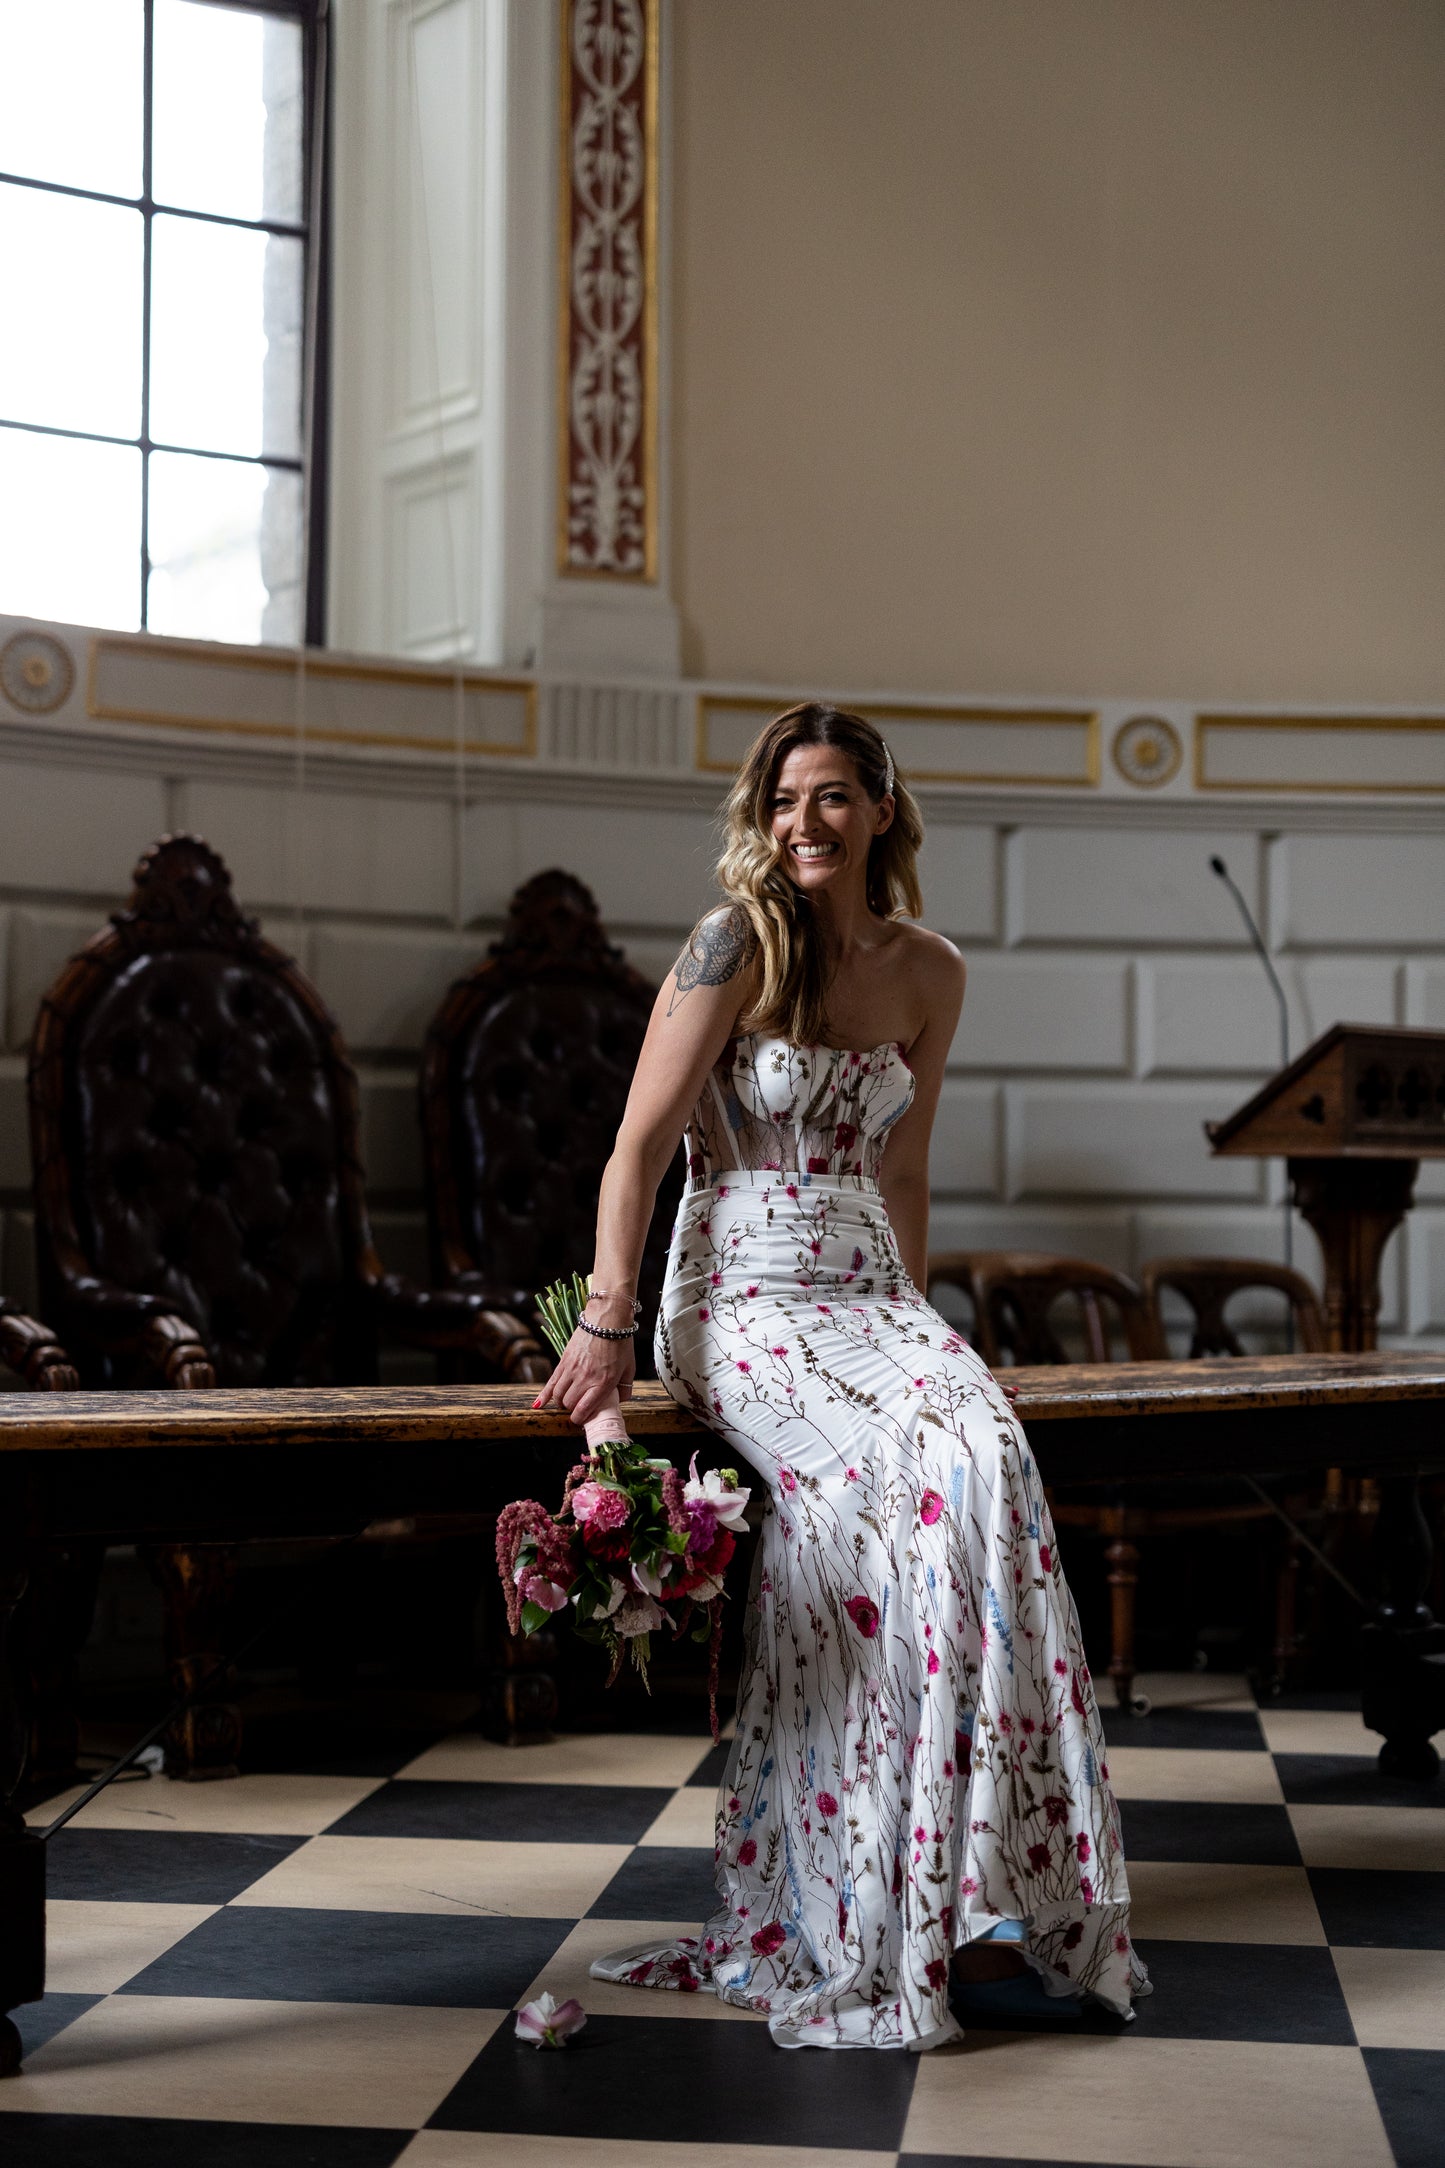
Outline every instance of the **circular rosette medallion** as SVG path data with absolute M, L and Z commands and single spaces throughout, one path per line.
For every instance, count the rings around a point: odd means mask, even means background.
M 45 632 L 22 632 L 11 637 L 0 650 L 0 689 L 11 704 L 26 713 L 50 713 L 62 706 L 73 686 L 75 674 L 72 658 L 62 643 Z
M 1138 716 L 1124 723 L 1115 734 L 1112 744 L 1112 757 L 1119 773 L 1132 784 L 1146 788 L 1162 786 L 1171 780 L 1179 770 L 1182 759 L 1182 744 L 1179 734 L 1168 720 L 1151 716 Z

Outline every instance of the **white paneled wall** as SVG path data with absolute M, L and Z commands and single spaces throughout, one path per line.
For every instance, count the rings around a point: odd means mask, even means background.
M 1163 1251 L 1281 1254 L 1280 1167 L 1209 1156 L 1201 1124 L 1232 1110 L 1277 1063 L 1277 1012 L 1229 899 L 1207 863 L 1218 852 L 1260 913 L 1288 997 L 1294 1050 L 1337 1020 L 1445 1025 L 1445 848 L 1427 801 L 1329 800 L 1214 801 L 934 787 L 921 793 L 929 826 L 924 869 L 929 921 L 957 938 L 970 963 L 970 986 L 943 1095 L 934 1154 L 936 1247 L 1022 1245 L 1082 1252 L 1130 1268 Z M 492 937 L 516 884 L 545 866 L 566 866 L 593 885 L 614 938 L 658 982 L 710 894 L 722 777 L 693 769 L 689 688 L 542 684 L 535 758 L 454 761 L 404 748 L 310 746 L 303 766 L 285 743 L 103 723 L 78 708 L 45 722 L 0 713 L 0 1208 L 4 1214 L 3 1286 L 23 1299 L 31 1289 L 24 1048 L 41 995 L 67 956 L 123 897 L 138 853 L 169 826 L 200 829 L 229 860 L 242 902 L 310 968 L 338 1015 L 362 1076 L 366 1155 L 383 1254 L 409 1270 L 424 1265 L 414 1073 L 423 1032 L 446 988 Z M 1424 1172 L 1420 1206 L 1385 1260 L 1387 1331 L 1445 1341 L 1445 1167 Z M 1296 1256 L 1317 1272 L 1314 1240 L 1298 1225 Z

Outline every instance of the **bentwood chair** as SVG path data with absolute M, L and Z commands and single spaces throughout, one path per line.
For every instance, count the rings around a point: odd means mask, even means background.
M 89 1386 L 294 1386 L 373 1383 L 383 1339 L 430 1351 L 465 1351 L 498 1380 L 546 1375 L 529 1329 L 471 1289 L 425 1289 L 385 1270 L 373 1243 L 362 1184 L 357 1081 L 335 1022 L 310 979 L 240 911 L 224 861 L 199 836 L 164 837 L 139 861 L 129 902 L 66 966 L 42 1002 L 30 1052 L 29 1089 L 42 1298 Z M 190 1691 L 217 1663 L 236 1570 L 235 1544 L 159 1545 L 149 1557 L 166 1599 L 168 1649 L 176 1692 Z M 187 1775 L 226 1774 L 236 1766 L 240 1717 L 220 1698 L 192 1709 L 168 1740 L 168 1767 Z
M 1143 1287 L 1109 1267 L 1086 1260 L 1023 1252 L 957 1252 L 930 1259 L 929 1289 L 959 1287 L 974 1308 L 973 1343 L 989 1365 L 1165 1359 L 1170 1355 L 1157 1304 L 1165 1279 L 1159 1272 Z M 1066 1486 L 1050 1486 L 1051 1511 L 1057 1524 L 1084 1528 L 1105 1538 L 1111 1618 L 1110 1675 L 1119 1709 L 1142 1713 L 1149 1704 L 1134 1694 L 1136 1627 L 1141 1545 L 1159 1534 L 1274 1518 L 1264 1503 L 1190 1494 L 1174 1485 L 1132 1484 L 1105 1500 Z M 1217 1277 L 1209 1279 L 1215 1260 L 1163 1260 L 1165 1273 L 1176 1267 L 1181 1277 L 1166 1282 L 1197 1305 L 1194 1353 L 1240 1352 L 1239 1343 L 1223 1336 L 1222 1309 L 1230 1295 L 1256 1283 L 1282 1287 L 1276 1268 L 1225 1260 Z M 1292 1639 L 1293 1549 L 1290 1545 L 1276 1579 L 1275 1662 Z M 1308 1284 L 1302 1282 L 1294 1297 L 1309 1298 Z

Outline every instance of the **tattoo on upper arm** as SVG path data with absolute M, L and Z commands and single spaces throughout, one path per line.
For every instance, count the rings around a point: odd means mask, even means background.
M 726 984 L 737 975 L 750 955 L 754 939 L 748 918 L 741 906 L 734 905 L 710 914 L 696 927 L 676 963 L 674 987 L 667 1011 L 670 1016 L 684 997 L 697 986 L 717 987 Z

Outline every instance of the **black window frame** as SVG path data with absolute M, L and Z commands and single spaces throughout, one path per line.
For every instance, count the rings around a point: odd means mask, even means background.
M 287 19 L 300 25 L 302 48 L 302 190 L 300 223 L 244 218 L 157 201 L 153 193 L 153 73 L 155 0 L 143 0 L 142 188 L 139 196 L 125 196 L 0 169 L 0 183 L 140 211 L 143 223 L 141 322 L 142 353 L 140 430 L 131 436 L 16 420 L 0 412 L 0 426 L 35 435 L 137 448 L 141 453 L 140 582 L 139 628 L 148 630 L 150 454 L 159 451 L 296 473 L 302 479 L 305 583 L 302 636 L 307 646 L 325 645 L 327 566 L 327 455 L 329 430 L 331 197 L 329 145 L 331 136 L 330 0 L 198 0 L 200 4 L 233 12 Z M 300 240 L 302 251 L 303 309 L 302 413 L 299 419 L 300 457 L 231 453 L 155 439 L 150 432 L 152 250 L 156 214 Z

